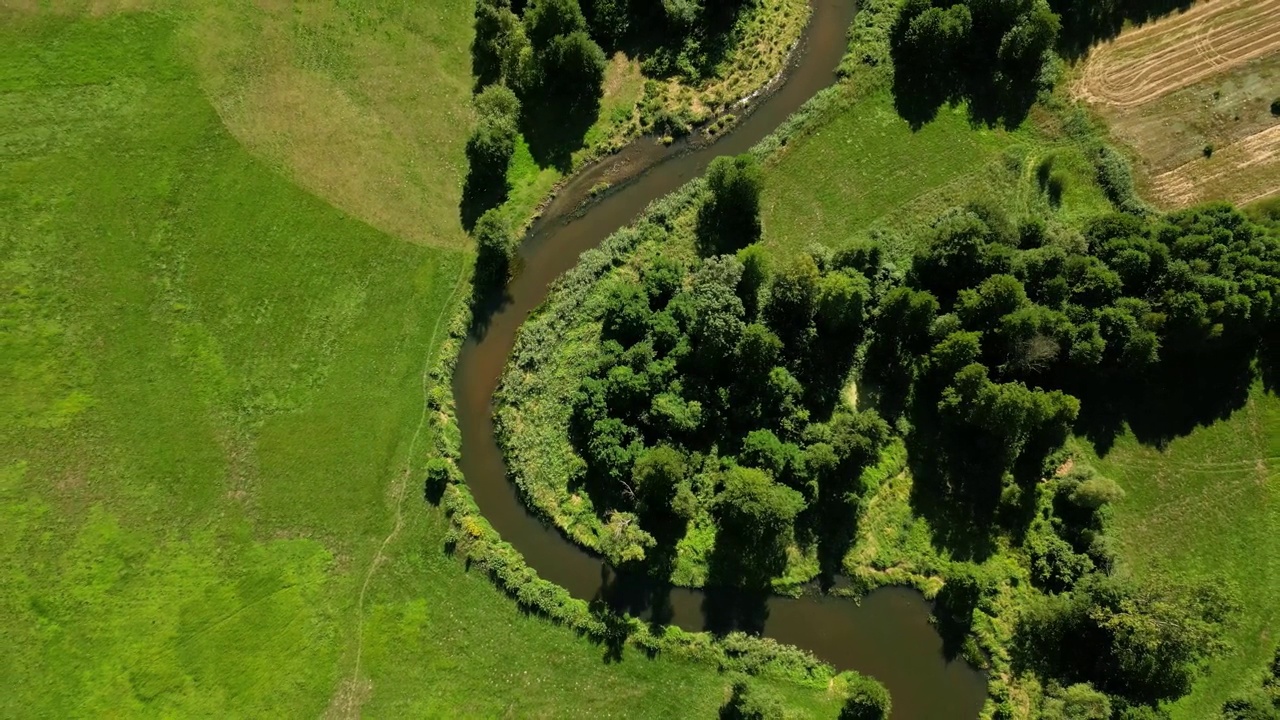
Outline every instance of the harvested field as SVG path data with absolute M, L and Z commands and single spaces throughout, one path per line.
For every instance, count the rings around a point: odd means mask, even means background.
M 1280 0 L 1218 0 L 1205 2 L 1188 11 L 1121 34 L 1115 41 L 1101 45 L 1093 50 L 1075 87 L 1076 96 L 1093 103 L 1103 103 L 1124 108 L 1136 107 L 1214 75 L 1221 74 L 1248 62 L 1280 51 Z
M 1244 204 L 1280 192 L 1280 120 L 1270 112 L 1271 101 L 1280 95 L 1280 0 L 1210 0 L 1182 13 L 1124 32 L 1114 41 L 1097 46 L 1080 69 L 1071 90 L 1074 96 L 1089 103 L 1108 123 L 1114 137 L 1135 150 L 1141 190 L 1160 207 L 1176 208 L 1218 198 Z

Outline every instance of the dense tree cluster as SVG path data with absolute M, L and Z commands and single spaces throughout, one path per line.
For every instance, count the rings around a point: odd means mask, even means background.
M 1093 571 L 1110 572 L 1114 562 L 1114 552 L 1106 532 L 1110 506 L 1124 496 L 1123 490 L 1112 480 L 1100 475 L 1090 467 L 1078 464 L 1067 473 L 1053 482 L 1048 495 L 1050 504 L 1034 523 L 1027 541 L 1031 562 L 1032 579 L 1038 586 L 1051 592 L 1059 592 L 1069 589 L 1081 578 Z
M 1192 5 L 1193 0 L 1049 0 L 1050 7 L 1061 17 L 1062 31 L 1059 37 L 1058 50 L 1068 58 L 1075 58 L 1083 55 L 1093 43 L 1117 36 L 1127 23 L 1140 24 L 1176 10 L 1184 10 Z
M 681 76 L 694 82 L 712 73 L 725 51 L 733 24 L 740 10 L 752 3 L 746 0 L 585 0 L 584 7 L 593 36 L 608 48 L 624 50 L 631 56 L 641 58 L 644 72 L 651 77 Z
M 1205 583 L 1188 586 L 1141 583 L 1093 572 L 1080 581 L 1071 592 L 1043 597 L 1041 602 L 1023 615 L 1019 630 L 1023 654 L 1034 667 L 1063 684 L 1087 683 L 1098 690 L 1135 705 L 1150 705 L 1185 695 L 1207 659 L 1223 647 L 1222 635 L 1239 603 L 1229 588 L 1220 583 Z
M 895 94 L 900 112 L 914 124 L 930 120 L 943 103 L 967 100 L 974 116 L 989 123 L 1001 118 L 1013 126 L 1021 122 L 1042 84 L 1042 70 L 1057 40 L 1061 21 L 1044 0 L 907 0 L 892 31 L 891 48 L 895 69 Z
M 888 425 L 875 414 L 831 409 L 851 365 L 874 287 L 859 266 L 866 253 L 851 251 L 817 260 L 806 254 L 771 270 L 757 246 L 748 246 L 735 255 L 719 253 L 691 263 L 671 255 L 658 255 L 635 280 L 614 279 L 603 293 L 601 354 L 573 399 L 571 437 L 585 463 L 584 481 L 599 512 L 633 514 L 638 522 L 609 526 L 603 548 L 614 561 L 640 560 L 654 535 L 663 547 L 679 539 L 687 522 L 701 507 L 717 522 L 720 580 L 764 585 L 785 566 L 785 550 L 797 535 L 822 543 L 848 536 L 859 494 L 859 469 L 874 461 L 891 434 Z M 713 493 L 694 493 L 695 476 L 709 479 Z M 639 524 L 650 536 L 623 533 Z M 739 227 L 745 221 L 734 216 L 723 227 Z M 837 559 L 843 548 L 832 547 L 829 554 Z M 730 159 L 735 173 L 744 163 Z
M 509 189 L 507 170 L 515 151 L 520 110 L 520 103 L 514 92 L 504 85 L 494 84 L 485 87 L 474 99 L 478 122 L 467 142 L 466 150 L 469 172 L 464 184 L 462 210 L 464 226 L 471 230 L 482 213 L 499 205 L 506 200 Z
M 968 102 L 971 115 L 979 121 L 993 124 L 999 120 L 1012 127 L 1022 121 L 1040 90 L 1049 88 L 1058 73 L 1053 69 L 1055 52 L 1070 60 L 1082 57 L 1095 42 L 1116 36 L 1127 23 L 1141 23 L 1190 6 L 1193 0 L 907 0 L 891 33 L 891 53 L 895 68 L 895 99 L 901 116 L 917 125 L 931 120 L 943 103 Z
M 1248 387 L 1249 362 L 1263 337 L 1276 331 L 1280 315 L 1280 236 L 1251 222 L 1229 206 L 1219 203 L 1148 220 L 1125 215 L 1108 215 L 1088 223 L 1081 238 L 1048 238 L 1042 223 L 1015 225 L 996 210 L 978 205 L 940 217 L 902 285 L 886 293 L 876 313 L 864 371 L 880 394 L 882 412 L 911 421 L 913 443 L 931 450 L 917 455 L 916 479 L 973 513 L 978 525 L 987 526 L 993 510 L 1043 475 L 1045 458 L 1060 445 L 1077 421 L 1113 430 L 1123 419 L 1141 429 L 1139 419 L 1123 412 L 1150 407 L 1152 390 L 1174 381 L 1188 390 L 1209 374 L 1237 387 Z M 1194 393 L 1187 391 L 1175 401 L 1194 410 Z M 1205 393 L 1209 402 L 1222 402 L 1230 393 Z M 1179 413 L 1169 412 L 1160 421 L 1177 422 Z
M 478 0 L 475 13 L 475 35 L 471 50 L 476 89 L 498 86 L 509 88 L 522 102 L 513 107 L 518 124 L 536 158 L 549 164 L 567 165 L 570 153 L 581 144 L 582 137 L 596 118 L 603 93 L 603 83 L 606 61 L 603 50 L 589 35 L 585 16 L 576 0 L 537 0 L 525 8 L 505 0 Z M 478 167 L 469 151 L 472 175 L 467 182 L 485 188 L 502 186 L 504 179 L 493 175 L 507 166 L 494 159 L 490 164 Z M 464 198 L 464 212 L 476 216 L 506 197 L 504 193 L 491 192 L 489 196 L 474 194 Z M 487 118 L 482 110 L 477 134 L 486 129 Z
M 1056 452 L 1071 431 L 1127 423 L 1143 428 L 1135 412 L 1150 412 L 1153 395 L 1180 388 L 1172 403 L 1196 416 L 1200 378 L 1210 374 L 1237 388 L 1248 387 L 1257 350 L 1280 326 L 1280 232 L 1254 223 L 1228 205 L 1213 204 L 1160 217 L 1108 215 L 1086 223 L 1082 234 L 1050 232 L 1038 221 L 1014 223 L 997 210 L 979 205 L 951 211 L 936 221 L 901 284 L 884 292 L 871 320 L 861 379 L 885 415 L 906 429 L 918 510 L 934 517 L 943 542 L 978 555 L 985 539 L 1003 527 L 1024 542 L 1034 583 L 1048 594 L 1043 605 L 1024 618 L 1019 630 L 1031 665 L 1060 688 L 1046 698 L 1045 716 L 1104 717 L 1123 704 L 1124 717 L 1140 717 L 1158 702 L 1183 695 L 1209 655 L 1215 652 L 1235 603 L 1229 591 L 1217 585 L 1177 588 L 1135 583 L 1112 576 L 1113 554 L 1105 529 L 1110 506 L 1124 495 L 1116 483 L 1079 464 L 1042 483 L 1057 463 Z M 962 638 L 996 587 L 978 566 L 954 568 L 935 608 L 945 640 Z M 1214 403 L 1239 401 L 1215 386 L 1204 394 Z M 1163 422 L 1181 422 L 1183 416 L 1160 408 Z

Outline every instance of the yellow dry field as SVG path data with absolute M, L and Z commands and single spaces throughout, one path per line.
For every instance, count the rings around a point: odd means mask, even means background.
M 1137 152 L 1140 185 L 1145 195 L 1162 207 L 1177 208 L 1208 200 L 1227 199 L 1241 204 L 1280 193 L 1280 118 L 1270 113 L 1271 102 L 1280 97 L 1280 0 L 1206 0 L 1185 11 L 1127 31 L 1112 41 L 1096 46 L 1078 70 L 1071 92 L 1107 120 L 1114 136 Z

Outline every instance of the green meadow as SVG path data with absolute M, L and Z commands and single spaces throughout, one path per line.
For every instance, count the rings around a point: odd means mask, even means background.
M 204 56 L 192 50 L 190 14 L 30 15 L 4 9 L 0 21 L 0 459 L 0 716 L 369 716 L 674 717 L 714 714 L 731 681 L 707 666 L 644 658 L 631 651 L 608 663 L 605 649 L 517 609 L 514 603 L 442 550 L 447 521 L 423 501 L 416 471 L 431 440 L 424 436 L 422 382 L 465 286 L 471 258 L 456 227 L 456 184 L 441 161 L 448 192 L 427 211 L 443 234 L 389 235 L 376 208 L 335 201 L 308 185 L 302 141 L 276 155 L 237 136 Z M 453 2 L 424 15 L 411 45 L 438 59 L 465 101 L 469 80 L 465 49 L 471 7 Z M 467 110 L 436 106 L 441 158 L 461 159 Z M 775 687 L 794 706 L 834 716 L 837 700 L 804 687 Z M 275 58 L 303 69 L 325 53 Z M 333 136 L 334 152 L 346 151 L 346 136 Z
M 1280 474 L 1280 398 L 1256 385 L 1244 406 L 1227 418 L 1175 439 L 1162 449 L 1139 444 L 1131 433 L 1121 437 L 1096 467 L 1119 482 L 1128 495 L 1116 507 L 1116 526 L 1122 554 L 1133 572 L 1162 574 L 1177 582 L 1224 579 L 1236 585 L 1243 610 L 1227 639 L 1232 647 L 1211 662 L 1208 674 L 1197 683 L 1192 694 L 1172 706 L 1175 719 L 1213 717 L 1227 698 L 1246 694 L 1259 685 L 1262 673 L 1280 641 Z
M 906 261 L 913 251 L 912 238 L 921 224 L 951 207 L 975 200 L 994 202 L 1014 215 L 1041 209 L 1065 222 L 1107 211 L 1110 207 L 1093 178 L 1093 169 L 1078 147 L 1048 123 L 1027 122 L 1013 131 L 972 125 L 963 106 L 942 108 L 936 119 L 915 131 L 894 109 L 892 95 L 886 90 L 863 92 L 847 85 L 838 109 L 807 136 L 782 149 L 768 167 L 762 208 L 766 243 L 775 248 L 800 251 L 813 242 L 837 248 L 876 230 L 886 233 L 881 240 L 899 261 Z M 1035 180 L 1039 166 L 1049 158 L 1050 165 L 1068 178 L 1062 197 L 1053 203 Z

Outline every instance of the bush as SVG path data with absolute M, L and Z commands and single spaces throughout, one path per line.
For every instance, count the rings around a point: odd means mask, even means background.
M 435 457 L 428 462 L 425 471 L 424 495 L 427 500 L 435 505 L 439 503 L 448 485 L 454 482 L 454 465 L 441 457 Z
M 491 209 L 483 214 L 477 222 L 473 230 L 477 251 L 474 282 L 477 292 L 484 293 L 492 291 L 505 285 L 513 268 L 513 261 L 517 248 L 517 242 L 506 221 L 497 209 Z
M 1095 159 L 1095 166 L 1099 183 L 1108 199 L 1121 211 L 1132 214 L 1142 214 L 1146 212 L 1145 203 L 1137 196 L 1129 162 L 1122 154 L 1108 146 L 1103 145 L 1098 148 Z
M 1280 117 L 1280 98 L 1277 98 L 1271 102 L 1270 108 L 1271 114 L 1274 116 Z
M 891 699 L 886 689 L 878 682 L 870 678 L 855 674 L 849 683 L 848 694 L 840 713 L 839 720 L 887 720 L 891 713 Z

